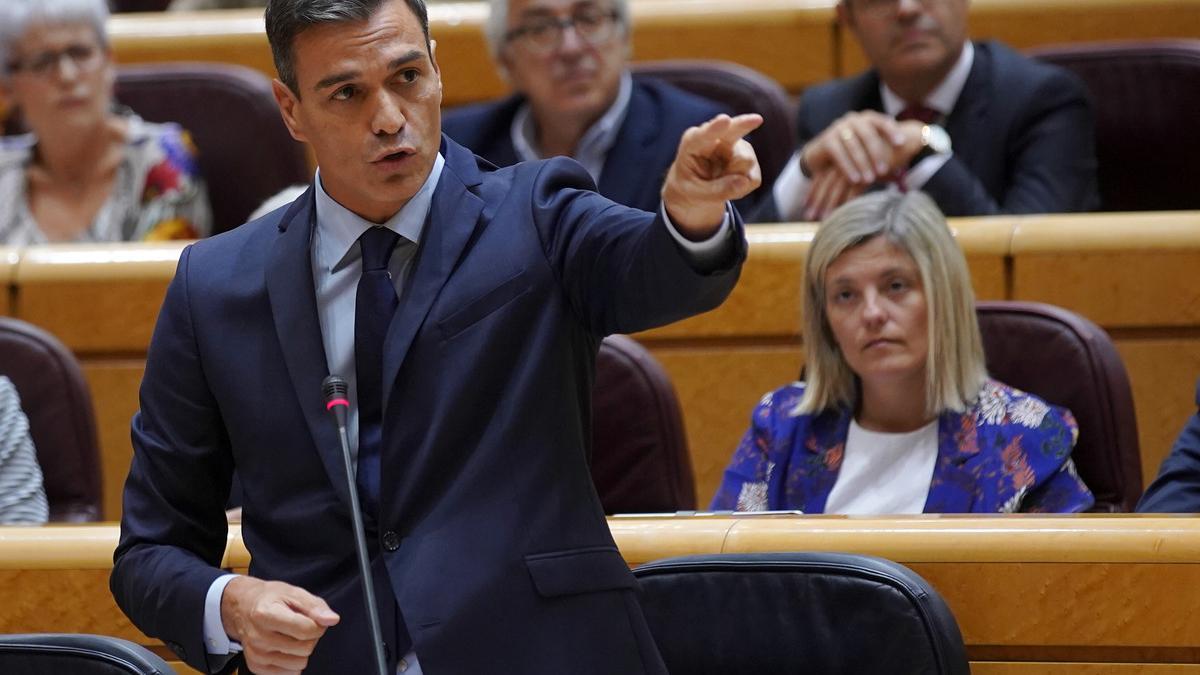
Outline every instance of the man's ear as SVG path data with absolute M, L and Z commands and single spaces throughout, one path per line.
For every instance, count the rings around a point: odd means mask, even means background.
M 307 139 L 303 130 L 303 126 L 298 117 L 298 111 L 299 101 L 294 92 L 286 85 L 278 79 L 273 79 L 272 84 L 272 90 L 283 120 L 293 138 L 298 141 L 307 143 Z

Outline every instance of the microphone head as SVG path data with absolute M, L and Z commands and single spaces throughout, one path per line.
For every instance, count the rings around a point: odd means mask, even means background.
M 331 374 L 324 379 L 322 385 L 322 392 L 328 409 L 337 406 L 348 406 L 348 385 L 345 379 L 339 375 Z

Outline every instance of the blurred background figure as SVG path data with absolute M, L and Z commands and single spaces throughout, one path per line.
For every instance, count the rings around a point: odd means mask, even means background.
M 0 85 L 29 133 L 0 139 L 0 243 L 16 245 L 55 242 L 159 240 L 203 237 L 210 231 L 210 211 L 204 187 L 196 169 L 195 151 L 187 134 L 176 125 L 149 124 L 128 110 L 114 108 L 113 91 L 115 68 L 105 31 L 108 9 L 104 0 L 3 0 L 0 7 Z
M 1189 418 L 1168 455 L 1162 463 L 1158 475 L 1142 496 L 1137 506 L 1137 511 L 1145 513 L 1200 513 L 1200 382 L 1197 382 L 1196 395 L 1197 412 Z
M 633 78 L 627 68 L 631 49 L 628 0 L 491 0 L 485 30 L 496 66 L 517 93 L 503 100 L 448 110 L 443 117 L 443 133 L 499 167 L 555 156 L 570 156 L 590 173 L 601 195 L 628 206 L 651 211 L 658 209 L 660 188 L 685 130 L 728 110 L 718 104 L 653 78 Z M 752 196 L 739 202 L 739 209 L 746 214 Z
M 44 490 L 42 473 L 38 464 L 27 418 L 22 411 L 16 389 L 7 377 L 0 376 L 0 525 L 27 524 L 45 524 L 48 519 L 48 504 Z
M 1069 459 L 1079 431 L 1071 412 L 988 378 L 967 263 L 936 204 L 924 193 L 872 192 L 844 205 L 820 226 L 808 251 L 803 282 L 806 382 L 792 383 L 766 395 L 753 412 L 752 425 L 735 452 L 712 505 L 714 509 L 747 511 L 800 509 L 806 513 L 848 513 L 1071 512 L 1087 510 L 1095 501 Z

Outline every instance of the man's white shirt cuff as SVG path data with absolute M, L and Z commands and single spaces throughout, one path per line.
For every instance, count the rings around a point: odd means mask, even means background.
M 207 653 L 214 655 L 225 655 L 242 652 L 242 646 L 229 638 L 221 618 L 221 601 L 224 590 L 228 583 L 238 576 L 234 574 L 226 574 L 217 578 L 211 585 L 206 595 L 203 624 L 204 638 Z
M 772 192 L 780 221 L 791 222 L 804 220 L 804 211 L 811 189 L 811 180 L 804 175 L 800 168 L 799 159 L 799 150 L 789 160 L 774 183 Z
M 731 239 L 732 223 L 731 204 L 726 201 L 725 214 L 719 227 L 710 237 L 701 241 L 692 241 L 683 236 L 672 222 L 667 212 L 665 203 L 660 203 L 660 213 L 669 232 L 676 242 L 687 252 L 694 262 L 700 266 L 710 266 L 718 263 L 728 252 L 729 243 Z
M 919 190 L 953 157 L 952 153 L 932 155 L 921 160 L 904 175 L 904 186 L 909 190 Z

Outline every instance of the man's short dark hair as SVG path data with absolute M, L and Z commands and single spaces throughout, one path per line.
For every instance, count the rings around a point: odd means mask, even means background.
M 295 72 L 293 44 L 298 35 L 309 28 L 321 24 L 368 20 L 381 5 L 396 0 L 268 0 L 265 11 L 266 31 L 279 79 L 299 97 L 300 93 Z M 431 56 L 428 14 L 424 0 L 405 0 L 406 4 L 419 20 Z

